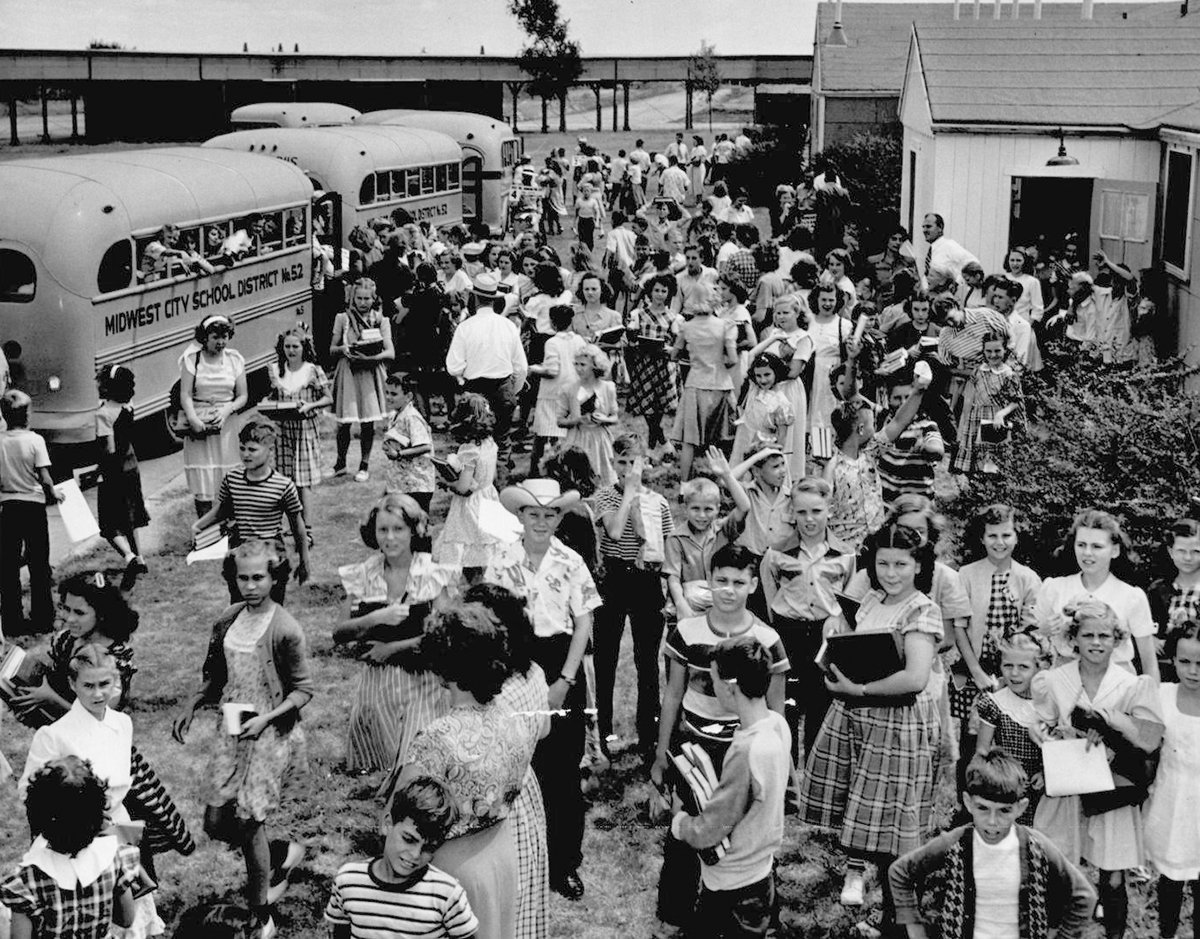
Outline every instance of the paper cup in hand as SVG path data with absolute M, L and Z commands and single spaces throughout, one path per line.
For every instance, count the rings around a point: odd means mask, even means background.
M 929 365 L 926 361 L 920 360 L 914 366 L 913 371 L 915 383 L 924 387 L 928 387 L 932 381 L 932 371 Z
M 253 705 L 242 703 L 226 703 L 221 705 L 225 732 L 232 736 L 238 736 L 242 732 L 244 718 L 257 714 L 257 710 Z

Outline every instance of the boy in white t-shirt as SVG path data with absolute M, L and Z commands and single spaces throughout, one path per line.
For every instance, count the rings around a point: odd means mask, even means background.
M 940 939 L 1046 939 L 1051 928 L 1057 928 L 1056 939 L 1075 939 L 1081 935 L 1095 907 L 1095 894 L 1089 881 L 1043 834 L 1014 822 L 1026 807 L 1027 776 L 1020 762 L 1000 748 L 976 755 L 967 767 L 963 802 L 973 821 L 941 835 L 895 861 L 887 872 L 898 924 L 905 926 L 909 939 L 926 939 L 926 927 L 920 907 L 937 911 Z M 920 903 L 927 891 L 933 895 L 933 903 Z

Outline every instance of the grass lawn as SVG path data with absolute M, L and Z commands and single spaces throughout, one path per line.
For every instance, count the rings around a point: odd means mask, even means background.
M 381 773 L 355 778 L 344 771 L 345 733 L 359 665 L 335 653 L 330 638 L 341 594 L 335 568 L 365 558 L 369 552 L 358 540 L 357 527 L 381 487 L 381 455 L 375 453 L 373 481 L 362 486 L 345 477 L 327 480 L 314 491 L 316 544 L 311 584 L 289 589 L 287 607 L 307 631 L 319 691 L 303 712 L 311 772 L 300 793 L 272 822 L 307 845 L 309 853 L 275 914 L 282 936 L 312 939 L 326 935 L 320 917 L 331 877 L 343 859 L 373 853 L 378 846 L 372 823 Z M 185 748 L 170 740 L 170 725 L 179 704 L 195 689 L 212 621 L 225 606 L 225 587 L 213 562 L 188 568 L 183 560 L 192 513 L 190 499 L 181 488 L 172 511 L 160 513 L 162 551 L 149 559 L 154 571 L 139 584 L 134 599 L 142 624 L 134 639 L 138 669 L 131 708 L 138 744 L 176 798 L 200 845 L 189 859 L 170 854 L 160 859 L 159 909 L 169 924 L 190 905 L 215 896 L 239 899 L 245 873 L 239 855 L 202 837 L 198 796 L 217 719 L 214 711 L 200 712 Z M 550 936 L 580 939 L 647 936 L 652 923 L 663 830 L 648 824 L 647 803 L 651 788 L 634 755 L 619 757 L 594 796 L 588 816 L 582 873 L 588 892 L 579 904 L 552 895 Z M 779 865 L 782 892 L 782 937 L 856 936 L 857 916 L 838 905 L 842 861 L 831 836 L 811 831 L 790 819 Z M 0 831 L 0 868 L 17 861 L 28 843 L 23 813 L 11 784 L 0 787 L 0 817 L 9 820 Z M 631 738 L 634 695 L 631 654 L 627 636 L 617 690 L 618 732 Z M 1156 935 L 1156 916 L 1147 910 L 1151 890 L 1140 884 L 1131 892 L 1131 933 L 1139 939 Z M 19 772 L 31 735 L 10 717 L 4 721 L 0 747 Z M 939 818 L 947 820 L 954 795 L 945 783 L 939 791 Z M 667 468 L 652 482 L 671 497 L 675 474 Z M 332 426 L 324 426 L 328 463 L 332 463 Z M 435 518 L 444 515 L 444 494 L 435 503 Z M 109 552 L 92 561 L 98 567 L 112 562 Z M 1088 939 L 1102 935 L 1097 923 L 1088 929 Z M 86 557 L 70 564 L 72 570 L 88 565 Z M 867 902 L 878 905 L 877 888 Z

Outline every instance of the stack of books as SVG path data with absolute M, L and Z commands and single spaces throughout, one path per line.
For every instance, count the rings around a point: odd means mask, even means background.
M 707 753 L 699 746 L 690 742 L 681 744 L 681 753 L 671 755 L 672 763 L 679 777 L 676 787 L 685 811 L 690 815 L 697 816 L 701 813 L 718 785 L 719 777 Z M 699 851 L 702 862 L 711 866 L 719 862 L 731 847 L 727 836 L 718 845 Z

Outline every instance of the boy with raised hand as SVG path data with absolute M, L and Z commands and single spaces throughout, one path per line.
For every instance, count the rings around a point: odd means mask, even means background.
M 725 455 L 717 447 L 710 447 L 706 456 L 713 473 L 729 492 L 734 502 L 734 509 L 723 518 L 718 519 L 721 502 L 720 487 L 709 478 L 695 478 L 680 484 L 680 497 L 685 509 L 685 518 L 667 541 L 663 569 L 678 621 L 703 613 L 711 607 L 709 577 L 711 562 L 715 552 L 740 534 L 750 507 L 750 502 L 742 486 L 733 475 Z
M 765 650 L 770 672 L 765 691 L 767 705 L 783 716 L 784 692 L 788 661 L 778 634 L 746 609 L 747 600 L 757 587 L 757 555 L 739 544 L 726 544 L 713 553 L 709 580 L 713 605 L 707 614 L 681 619 L 668 637 L 665 648 L 667 676 L 654 763 L 651 768 L 651 780 L 662 792 L 671 751 L 687 741 L 702 746 L 716 769 L 720 768 L 742 718 L 734 705 L 716 697 L 710 667 L 716 650 L 724 640 L 741 638 L 755 642 Z M 700 862 L 697 853 L 669 833 L 664 842 L 664 860 L 659 883 L 655 937 L 669 939 L 683 931 L 691 918 L 700 881 Z
M 905 926 L 909 939 L 926 939 L 926 927 L 919 903 L 927 891 L 935 901 L 927 907 L 938 911 L 938 933 L 942 939 L 970 939 L 981 935 L 1001 939 L 1045 939 L 1049 929 L 1056 929 L 1056 939 L 1075 939 L 1081 935 L 1095 907 L 1095 894 L 1088 879 L 1040 832 L 1015 823 L 1027 804 L 1028 779 L 1020 762 L 998 747 L 975 756 L 967 766 L 963 802 L 973 822 L 942 834 L 894 862 L 888 872 L 898 923 Z
M 632 633 L 637 681 L 636 724 L 639 750 L 648 761 L 654 751 L 659 703 L 659 651 L 665 626 L 662 574 L 666 543 L 675 528 L 667 500 L 643 484 L 642 473 L 646 445 L 639 435 L 625 434 L 612 443 L 617 482 L 596 492 L 594 503 L 604 575 L 597 586 L 604 603 L 594 616 L 593 639 L 599 733 L 606 756 L 613 739 L 613 698 L 620 645 L 627 617 Z
M 714 696 L 723 708 L 737 712 L 739 722 L 725 755 L 719 782 L 698 816 L 677 813 L 671 823 L 671 835 L 695 850 L 711 849 L 728 837 L 730 846 L 715 864 L 702 862 L 702 886 L 696 912 L 687 934 L 694 939 L 737 939 L 766 936 L 771 927 L 775 902 L 773 870 L 775 854 L 781 846 L 784 828 L 784 800 L 790 771 L 789 732 L 784 718 L 768 702 L 768 693 L 777 686 L 775 667 L 767 648 L 750 636 L 726 639 L 713 652 L 710 678 Z
M 809 475 L 796 482 L 791 491 L 791 509 L 795 535 L 785 550 L 767 549 L 762 561 L 761 574 L 770 623 L 779 633 L 793 667 L 789 675 L 790 698 L 796 703 L 786 711 L 796 767 L 801 767 L 798 736 L 800 715 L 804 715 L 804 757 L 810 752 L 831 699 L 824 682 L 823 673 L 814 660 L 822 641 L 825 622 L 843 612 L 836 594 L 845 590 L 856 569 L 855 551 L 828 532 L 832 488 L 823 478 Z
M 333 879 L 331 895 L 324 913 L 332 939 L 380 935 L 399 936 L 416 935 L 449 939 L 468 939 L 478 933 L 479 923 L 471 908 L 465 890 L 454 877 L 429 863 L 444 842 L 458 815 L 453 796 L 442 781 L 426 776 L 417 776 L 397 791 L 391 807 L 391 825 L 380 856 L 367 861 L 351 861 L 342 865 Z
M 744 526 L 736 540 L 761 557 L 770 548 L 783 548 L 792 540 L 794 533 L 792 524 L 790 502 L 790 481 L 786 456 L 777 448 L 765 445 L 749 452 L 742 462 L 732 468 L 731 475 L 740 481 L 748 472 L 752 478 L 743 485 L 749 504 Z

